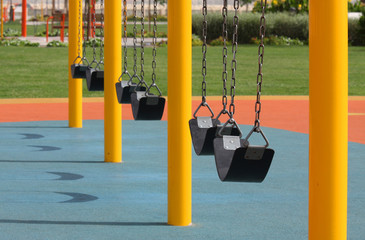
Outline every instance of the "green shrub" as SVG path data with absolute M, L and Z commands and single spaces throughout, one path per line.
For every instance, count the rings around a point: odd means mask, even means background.
M 203 45 L 203 41 L 199 38 L 200 37 L 194 34 L 192 36 L 192 46 L 201 46 Z
M 60 36 L 60 30 L 55 30 L 53 31 L 49 31 L 48 36 L 51 37 L 56 36 Z M 46 30 L 42 30 L 44 31 L 38 32 L 34 35 L 40 37 L 45 37 L 46 35 Z
M 98 38 L 93 38 L 88 40 L 85 42 L 85 44 L 86 46 L 91 47 L 95 46 L 96 47 L 100 47 L 102 43 L 102 40 Z
M 273 1 L 268 1 L 267 4 L 266 11 L 269 12 L 275 12 L 273 13 L 280 12 L 292 12 L 299 13 L 308 12 L 308 0 L 271 0 Z M 261 0 L 256 0 L 252 11 L 255 12 L 261 12 Z
M 360 28 L 359 20 L 357 19 L 349 19 L 348 22 L 348 41 L 350 45 L 359 45 L 359 39 L 358 35 Z
M 271 13 L 267 14 L 266 23 L 266 36 L 285 36 L 294 39 L 299 39 L 302 41 L 308 41 L 308 34 L 309 30 L 308 25 L 308 15 L 306 14 L 291 15 L 287 13 Z M 246 44 L 250 43 L 252 38 L 258 37 L 259 33 L 260 14 L 256 13 L 242 13 L 239 15 L 238 36 L 238 40 L 240 44 Z M 222 36 L 222 29 L 223 21 L 221 13 L 209 13 L 207 17 L 208 24 L 207 25 L 207 33 L 208 31 L 207 40 L 209 42 Z M 192 32 L 202 38 L 202 18 L 201 14 L 194 14 L 192 20 Z M 233 30 L 233 15 L 229 14 L 227 23 L 228 35 L 230 41 L 232 40 Z
M 259 14 L 249 13 L 247 13 L 239 16 L 238 35 L 238 39 L 239 43 L 246 43 L 244 44 L 250 43 L 250 42 L 253 37 L 257 37 L 259 36 L 260 16 Z M 233 22 L 231 17 L 228 25 L 232 26 Z M 229 34 L 230 39 L 233 34 L 233 31 L 232 34 L 230 29 Z
M 161 22 L 165 22 L 167 21 L 167 17 L 162 15 L 157 15 L 156 21 Z M 128 16 L 127 17 L 127 21 L 129 22 L 134 21 L 134 16 L 132 15 Z M 136 18 L 139 23 L 141 21 L 141 17 L 137 16 Z M 153 21 L 153 13 L 151 10 L 151 13 L 150 20 Z M 145 14 L 145 21 L 148 21 L 148 14 Z
M 56 40 L 49 42 L 47 45 L 47 47 L 67 47 L 68 45 L 69 44 L 65 43 L 58 41 L 54 41 Z
M 309 18 L 307 14 L 302 14 L 290 15 L 286 13 L 275 13 L 273 14 L 268 14 L 266 22 L 267 22 L 267 34 L 268 36 L 272 35 L 283 36 L 289 37 L 294 39 L 297 38 L 303 41 L 307 41 L 309 34 Z
M 161 40 L 163 41 L 158 42 L 157 45 L 159 47 L 167 47 L 167 41 Z
M 20 31 L 9 28 L 7 28 L 3 33 L 4 37 L 14 37 L 21 36 L 21 32 Z
M 218 37 L 218 38 L 211 41 L 210 42 L 209 44 L 212 46 L 222 46 L 224 45 L 224 41 L 222 36 Z M 229 41 L 227 41 L 226 44 L 228 46 L 233 44 Z
M 348 12 L 360 12 L 365 9 L 360 0 L 357 0 L 359 1 L 355 1 L 353 4 L 351 1 L 348 1 Z
M 157 34 L 156 34 L 158 38 L 162 38 L 167 37 L 167 33 L 163 32 L 157 32 Z M 154 36 L 152 32 L 145 31 L 145 33 L 144 37 L 152 38 Z M 127 37 L 133 38 L 134 37 L 134 33 L 132 32 L 127 32 Z M 140 30 L 139 32 L 138 30 L 136 35 L 138 39 L 139 37 L 140 39 L 141 34 Z
M 220 36 L 222 35 L 222 26 L 223 22 L 222 15 L 218 13 L 209 13 L 207 16 L 207 41 L 209 42 L 214 39 L 216 39 Z M 193 34 L 198 35 L 202 40 L 202 24 L 203 18 L 201 14 L 194 14 L 192 18 L 192 30 Z
M 33 43 L 28 40 L 23 41 L 16 38 L 11 38 L 13 39 L 6 39 L 0 40 L 0 46 L 18 46 L 35 47 L 39 47 L 40 44 L 38 43 Z
M 264 40 L 264 45 L 277 45 L 275 46 L 284 45 L 288 46 L 295 45 L 304 45 L 304 43 L 298 39 L 292 39 L 288 37 L 282 36 L 271 36 L 269 37 L 265 37 Z M 250 41 L 255 44 L 257 45 L 260 44 L 261 40 L 262 39 L 254 38 Z
M 365 43 L 365 8 L 363 8 L 362 11 L 362 15 L 360 19 L 359 20 L 359 28 L 357 32 L 357 38 L 358 40 L 357 45 L 363 45 L 364 47 Z

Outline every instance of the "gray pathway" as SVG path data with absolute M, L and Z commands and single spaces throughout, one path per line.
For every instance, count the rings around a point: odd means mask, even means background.
M 36 42 L 40 44 L 41 47 L 45 47 L 47 44 L 46 37 L 40 37 L 28 36 L 26 37 L 19 37 L 19 39 L 24 40 L 28 40 L 32 42 Z M 144 40 L 146 46 L 151 46 L 152 44 L 153 39 L 151 38 L 145 38 L 145 42 Z M 128 38 L 127 41 L 127 47 L 133 47 L 133 38 Z M 48 42 L 53 41 L 60 41 L 60 37 L 58 36 L 56 37 L 49 37 Z M 159 38 L 158 37 L 157 42 L 166 41 L 167 41 L 167 38 Z M 68 43 L 68 37 L 65 37 L 64 42 L 67 43 Z M 137 42 L 139 48 L 140 43 L 139 38 L 137 41 Z

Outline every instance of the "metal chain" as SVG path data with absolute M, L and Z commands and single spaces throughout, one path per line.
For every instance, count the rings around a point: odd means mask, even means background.
M 227 8 L 227 0 L 223 0 L 223 6 L 222 10 L 223 20 L 223 30 L 222 35 L 224 44 L 222 53 L 223 57 L 223 70 L 222 75 L 223 87 L 222 104 L 223 108 L 220 114 L 227 114 L 228 112 L 226 108 L 227 106 L 227 87 L 226 85 L 228 73 L 227 72 L 227 57 L 228 53 L 227 46 L 228 33 L 227 26 L 227 17 L 228 13 Z
M 203 0 L 202 14 L 203 16 L 202 35 L 203 39 L 202 52 L 203 55 L 202 60 L 202 74 L 203 78 L 202 83 L 202 101 L 195 111 L 193 115 L 194 118 L 197 118 L 197 114 L 199 110 L 202 106 L 207 107 L 211 114 L 211 118 L 213 118 L 214 114 L 208 103 L 206 101 L 206 83 L 207 65 L 207 61 L 206 57 L 207 51 L 207 17 L 206 19 L 207 13 L 207 0 Z
M 89 63 L 86 58 L 86 44 L 85 33 L 83 29 L 83 22 L 84 20 L 82 14 L 82 0 L 80 0 L 79 6 L 81 10 L 80 11 L 80 17 L 81 15 L 82 16 L 82 20 L 81 21 L 81 17 L 79 19 L 81 25 L 82 39 L 83 40 L 82 47 L 82 51 L 83 51 L 82 55 L 82 59 L 83 65 L 85 60 L 88 64 L 89 66 Z
M 153 3 L 154 7 L 153 20 L 153 47 L 152 54 L 153 58 L 152 63 L 152 82 L 148 87 L 146 91 L 146 96 L 150 95 L 154 95 L 150 92 L 153 86 L 154 87 L 155 87 L 159 93 L 159 98 L 162 94 L 162 93 L 156 83 L 156 58 L 157 50 L 156 52 L 157 33 L 157 0 L 154 0 Z M 145 0 L 141 0 L 143 1 Z
M 140 44 L 141 48 L 140 52 L 141 56 L 140 63 L 141 67 L 140 74 L 141 81 L 144 82 L 144 0 L 141 0 L 141 37 Z
M 152 54 L 153 58 L 152 63 L 152 86 L 155 86 L 156 76 L 155 70 L 156 68 L 156 49 L 157 31 L 157 0 L 154 0 L 153 5 L 154 3 L 154 9 L 153 18 L 154 22 L 153 29 L 153 45 Z
M 83 54 L 82 61 L 84 61 L 88 62 L 86 58 L 86 43 L 85 34 L 82 27 L 82 31 L 83 45 Z M 81 26 L 83 26 L 83 22 L 82 21 Z M 81 1 L 83 0 L 79 0 Z M 89 66 L 89 63 L 88 64 Z
M 96 22 L 95 5 L 95 0 L 93 0 L 94 4 L 93 8 L 92 6 L 91 16 L 92 20 L 91 18 L 93 25 L 92 34 L 93 38 L 92 41 L 93 43 L 92 42 L 93 52 L 93 59 L 92 64 L 93 62 L 97 63 L 96 58 L 96 39 L 95 35 L 96 29 Z
M 206 103 L 206 84 L 207 64 L 206 56 L 207 52 L 207 18 L 206 20 L 207 12 L 207 0 L 203 0 L 202 15 L 203 13 L 203 25 L 202 32 L 203 40 L 202 51 L 203 55 L 202 62 L 202 74 L 203 78 L 202 83 L 202 102 L 201 104 L 205 105 Z
M 81 35 L 82 21 L 81 23 L 82 8 L 81 4 L 82 0 L 79 0 L 79 6 L 78 23 L 78 45 L 77 43 L 78 51 L 78 57 L 76 58 L 81 58 L 81 52 L 80 47 Z
M 260 43 L 258 49 L 258 64 L 257 85 L 257 91 L 255 107 L 255 121 L 254 125 L 255 131 L 260 131 L 260 124 L 261 102 L 261 92 L 263 76 L 262 70 L 264 57 L 264 39 L 265 35 L 266 25 L 265 11 L 267 3 L 267 0 L 261 0 L 261 6 L 262 14 L 260 18 L 260 27 L 259 31 L 260 37 Z
M 237 63 L 236 56 L 238 44 L 238 23 L 239 19 L 238 18 L 239 0 L 234 0 L 234 6 L 235 14 L 233 18 L 233 30 L 232 49 L 232 53 L 233 55 L 231 63 L 232 76 L 231 77 L 231 89 L 230 87 L 231 102 L 229 108 L 229 113 L 231 120 L 234 116 L 235 110 L 235 106 L 234 102 L 236 86 L 236 73 Z
M 100 59 L 99 64 L 104 64 L 103 59 L 104 61 L 104 52 L 103 54 L 104 46 L 104 38 L 103 40 L 104 34 L 103 30 L 104 28 L 104 13 L 103 0 L 100 0 L 100 11 L 101 17 L 100 22 L 101 26 L 100 33 Z
M 125 0 L 123 0 L 123 52 L 124 58 L 123 65 L 124 71 L 122 72 L 126 73 L 128 72 L 127 69 L 127 1 Z
M 136 0 L 133 0 L 133 13 L 134 19 L 133 36 L 133 40 L 134 58 L 134 64 L 133 69 L 134 73 L 131 79 L 130 78 L 130 82 L 134 76 L 138 77 L 137 72 L 137 13 Z
M 123 63 L 123 71 L 120 76 L 118 80 L 120 83 L 122 80 L 122 78 L 124 74 L 128 75 L 129 78 L 128 83 L 131 84 L 132 82 L 132 77 L 130 73 L 128 72 L 127 68 L 127 58 L 128 60 L 127 53 L 127 1 L 125 0 L 123 0 L 123 12 L 122 16 L 123 26 L 123 45 L 122 43 L 123 51 L 123 58 L 124 56 Z

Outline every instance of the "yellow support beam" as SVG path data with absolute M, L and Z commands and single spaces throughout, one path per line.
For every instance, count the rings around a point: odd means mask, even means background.
M 82 128 L 82 79 L 73 79 L 71 73 L 70 67 L 79 53 L 82 58 L 82 30 L 81 26 L 82 22 L 82 0 L 78 0 L 76 1 L 69 1 L 69 34 L 68 39 L 69 43 L 68 54 L 68 65 L 69 77 L 68 75 L 69 83 L 69 127 L 78 128 Z
M 309 149 L 309 240 L 347 240 L 347 197 L 348 151 L 348 41 L 347 37 L 348 31 L 347 1 L 320 0 L 322 1 L 310 1 L 309 45 L 310 63 L 309 67 L 310 89 L 310 126 Z
M 121 119 L 121 105 L 118 103 L 116 95 L 115 84 L 121 74 L 121 0 L 109 0 L 105 2 L 105 12 L 104 10 L 105 22 L 104 29 L 105 35 L 104 44 L 105 42 L 104 51 L 105 60 L 104 77 L 104 138 L 105 136 L 104 145 L 105 156 L 103 161 L 107 162 L 122 162 L 122 154 L 121 147 L 122 143 L 121 139 L 122 137 L 121 130 L 122 126 Z
M 168 1 L 168 86 L 168 176 L 168 224 L 178 226 L 186 226 L 191 224 L 191 187 L 192 183 L 191 140 L 188 122 L 191 117 L 191 81 L 192 73 L 191 24 L 191 1 L 178 0 Z

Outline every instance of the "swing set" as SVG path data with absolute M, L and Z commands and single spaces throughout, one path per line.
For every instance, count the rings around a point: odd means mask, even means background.
M 203 0 L 203 5 L 202 9 L 203 17 L 203 43 L 202 50 L 203 54 L 202 65 L 202 101 L 193 114 L 193 118 L 189 122 L 190 130 L 194 149 L 197 155 L 214 155 L 219 178 L 223 181 L 248 182 L 262 182 L 265 178 L 270 167 L 274 154 L 274 150 L 268 148 L 269 142 L 262 130 L 260 126 L 261 100 L 261 91 L 263 76 L 262 72 L 264 55 L 264 41 L 266 25 L 265 16 L 266 5 L 261 5 L 262 13 L 260 20 L 259 32 L 261 41 L 259 47 L 257 83 L 257 91 L 255 107 L 255 120 L 253 128 L 244 139 L 241 139 L 242 133 L 234 117 L 236 107 L 234 102 L 236 86 L 236 72 L 237 62 L 236 57 L 238 45 L 238 14 L 239 0 L 234 0 L 234 6 L 233 29 L 234 29 L 232 46 L 231 77 L 230 95 L 231 101 L 228 110 L 227 85 L 227 80 L 228 76 L 227 67 L 227 57 L 228 53 L 227 44 L 228 33 L 227 28 L 227 0 L 223 1 L 222 13 L 223 17 L 223 66 L 222 78 L 223 84 L 222 109 L 216 118 L 212 110 L 206 100 L 207 84 L 206 80 L 207 68 L 207 61 L 206 57 L 207 49 L 207 0 Z M 253 133 L 261 134 L 267 145 L 253 145 L 249 143 L 249 139 Z M 201 108 L 205 107 L 210 111 L 210 116 L 196 116 Z M 218 119 L 224 115 L 228 115 L 228 119 L 223 125 Z
M 261 40 L 259 48 L 257 83 L 257 98 L 255 106 L 255 124 L 245 139 L 241 139 L 242 133 L 234 118 L 235 108 L 236 70 L 237 62 L 236 57 L 238 45 L 238 14 L 239 0 L 234 0 L 234 6 L 235 14 L 233 19 L 234 31 L 233 37 L 231 71 L 232 71 L 230 93 L 231 102 L 227 110 L 227 80 L 228 76 L 227 65 L 228 50 L 227 45 L 228 34 L 227 27 L 227 0 L 223 0 L 223 38 L 224 42 L 223 51 L 223 68 L 222 79 L 223 83 L 222 110 L 214 120 L 214 114 L 206 100 L 207 46 L 207 0 L 203 0 L 203 48 L 202 73 L 203 77 L 202 86 L 202 102 L 194 112 L 193 117 L 189 122 L 193 145 L 197 155 L 214 155 L 218 174 L 221 181 L 252 182 L 262 182 L 268 173 L 275 150 L 268 148 L 269 143 L 260 126 L 261 99 L 260 100 L 263 75 L 262 71 L 264 54 L 265 20 L 265 12 L 266 6 L 262 5 L 262 13 L 259 30 Z M 128 73 L 127 50 L 125 43 L 123 47 L 124 56 L 123 71 L 115 85 L 117 99 L 120 104 L 131 104 L 134 120 L 161 120 L 164 111 L 165 101 L 156 82 L 156 54 L 157 10 L 157 0 L 154 0 L 154 12 L 153 39 L 152 82 L 149 86 L 145 81 L 144 70 L 144 0 L 141 1 L 141 26 L 140 49 L 140 74 L 137 73 L 137 15 L 136 0 L 133 0 L 133 13 L 134 17 L 133 40 L 134 63 L 132 76 Z M 99 70 L 100 65 L 104 65 L 103 58 L 102 30 L 101 33 L 100 61 L 96 61 L 95 42 L 93 40 L 93 60 L 89 63 L 85 57 L 80 56 L 80 51 L 78 47 L 78 55 L 71 66 L 72 78 L 86 77 L 89 91 L 104 90 L 104 71 Z M 253 133 L 261 134 L 267 145 L 251 145 L 248 140 Z M 123 40 L 126 44 L 126 11 L 126 1 L 123 1 Z M 210 110 L 211 116 L 198 117 L 197 114 L 202 107 L 206 107 Z M 225 114 L 229 119 L 223 124 L 218 119 Z M 78 59 L 89 64 L 84 65 L 75 63 Z M 153 87 L 157 89 L 158 96 L 150 92 Z M 123 76 L 129 76 L 128 80 L 122 81 Z M 101 9 L 103 9 L 103 1 L 101 1 Z M 94 69 L 91 64 L 97 65 Z M 95 35 L 95 23 L 93 30 Z M 133 82 L 134 78 L 138 82 Z
M 126 44 L 123 47 L 124 57 L 123 71 L 116 84 L 115 83 L 117 98 L 119 103 L 124 104 L 131 103 L 134 120 L 161 120 L 164 110 L 166 100 L 162 97 L 162 93 L 157 84 L 156 83 L 156 60 L 157 22 L 157 0 L 153 1 L 154 10 L 153 17 L 154 21 L 153 28 L 153 46 L 152 53 L 153 57 L 152 64 L 152 81 L 150 85 L 146 83 L 144 75 L 144 34 L 145 30 L 144 23 L 144 0 L 141 0 L 141 19 L 140 58 L 140 75 L 138 75 L 137 70 L 137 17 L 136 0 L 133 0 L 133 20 L 134 24 L 133 33 L 133 47 L 134 57 L 133 76 L 130 75 L 127 69 L 127 49 Z M 127 37 L 126 28 L 126 1 L 123 1 L 123 41 L 126 43 Z M 122 81 L 123 75 L 127 75 L 129 79 L 125 81 Z M 157 90 L 158 94 L 151 93 L 154 87 Z M 133 82 L 134 78 L 137 82 Z
M 81 34 L 83 37 L 83 53 L 81 58 L 81 52 L 80 47 L 78 44 L 77 56 L 73 62 L 71 66 L 71 72 L 72 78 L 78 79 L 79 78 L 86 78 L 87 87 L 89 91 L 104 91 L 104 73 L 103 69 L 104 61 L 103 62 L 104 56 L 103 28 L 100 28 L 100 35 L 99 39 L 100 45 L 100 50 L 99 61 L 97 61 L 96 56 L 96 43 L 97 39 L 96 34 L 96 16 L 95 11 L 91 11 L 92 27 L 92 34 L 93 38 L 91 39 L 92 43 L 93 55 L 93 59 L 90 63 L 86 57 L 86 40 L 84 34 L 82 30 L 82 23 L 81 19 L 82 13 L 81 2 L 79 1 L 80 7 L 79 5 L 78 22 L 78 33 L 79 41 L 81 41 L 80 36 Z M 101 15 L 100 26 L 103 26 L 104 15 L 102 12 Z M 103 10 L 103 0 L 100 0 L 100 9 Z
M 206 79 L 207 45 L 207 0 L 203 0 L 203 30 L 202 101 L 191 117 L 191 1 L 169 1 L 168 8 L 168 78 L 169 82 L 167 107 L 169 112 L 168 122 L 168 225 L 186 226 L 191 223 L 191 141 L 197 155 L 214 155 L 219 177 L 222 181 L 249 182 L 262 182 L 267 174 L 275 151 L 269 147 L 269 142 L 261 128 L 261 98 L 263 78 L 264 40 L 266 27 L 266 20 L 265 16 L 266 0 L 261 0 L 260 35 L 261 41 L 258 48 L 258 70 L 256 82 L 257 88 L 255 107 L 255 123 L 244 139 L 238 124 L 234 119 L 235 109 L 236 72 L 237 64 L 236 56 L 238 48 L 238 16 L 239 0 L 234 0 L 233 37 L 231 69 L 230 104 L 228 104 L 227 35 L 228 0 L 223 0 L 223 64 L 222 79 L 223 85 L 222 110 L 215 116 L 206 99 L 207 83 Z M 347 20 L 346 1 L 336 1 L 325 0 L 311 2 L 310 17 L 310 94 L 309 213 L 309 239 L 321 239 L 335 234 L 340 239 L 346 239 L 347 163 L 347 62 Z M 103 75 L 105 115 L 104 120 L 105 128 L 105 162 L 121 162 L 121 104 L 131 103 L 135 120 L 159 120 L 165 104 L 165 99 L 156 84 L 156 48 L 154 35 L 153 66 L 152 84 L 148 85 L 144 77 L 144 31 L 141 32 L 141 42 L 140 75 L 137 70 L 136 37 L 136 17 L 134 17 L 134 58 L 133 75 L 128 72 L 126 53 L 126 0 L 123 0 L 123 10 L 119 1 L 106 1 L 105 6 L 105 53 L 98 62 L 94 59 L 94 63 L 101 65 L 105 63 Z M 91 64 L 81 56 L 80 1 L 72 1 L 70 8 L 69 63 L 74 65 L 74 74 L 79 70 L 91 71 Z M 71 66 L 69 81 L 69 127 L 82 127 L 82 100 L 80 75 L 71 76 Z M 250 138 L 255 134 L 262 137 L 265 145 L 252 145 Z M 124 55 L 123 72 L 121 68 L 122 12 L 123 12 L 123 30 Z M 207 108 L 211 116 L 198 116 L 201 108 Z M 156 88 L 158 93 L 153 95 L 150 88 Z M 134 16 L 136 16 L 136 0 L 134 0 Z M 223 116 L 229 119 L 225 122 L 220 120 Z M 143 12 L 141 26 L 144 30 Z M 323 42 L 329 43 L 324 49 Z M 322 107 L 325 103 L 332 107 Z M 157 27 L 154 19 L 154 32 Z M 142 0 L 141 9 L 145 6 Z M 340 176 L 335 178 L 327 176 Z

